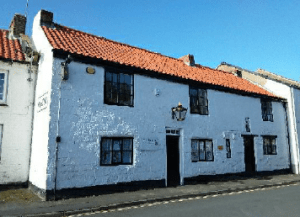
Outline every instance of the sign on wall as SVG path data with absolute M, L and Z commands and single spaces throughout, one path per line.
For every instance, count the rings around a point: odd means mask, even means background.
M 37 104 L 37 113 L 38 113 L 44 110 L 48 107 L 48 92 L 45 92 L 45 93 L 38 97 Z

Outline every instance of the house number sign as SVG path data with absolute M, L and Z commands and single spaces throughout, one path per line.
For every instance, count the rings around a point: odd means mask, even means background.
M 46 109 L 48 105 L 48 92 L 45 92 L 45 93 L 38 97 L 37 107 L 38 109 L 37 111 L 38 113 Z

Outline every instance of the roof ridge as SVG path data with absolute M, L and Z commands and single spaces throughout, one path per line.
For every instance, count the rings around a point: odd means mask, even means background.
M 139 49 L 137 50 L 142 50 L 146 52 L 162 56 L 168 58 L 174 59 L 174 60 L 182 62 L 183 61 L 178 58 L 177 58 L 165 55 L 158 52 L 152 51 L 145 48 L 142 48 L 128 44 L 121 42 L 106 38 L 102 36 L 94 35 L 96 34 L 89 33 L 66 26 L 60 24 L 54 23 L 54 26 L 58 26 L 62 27 L 75 31 L 82 33 L 86 35 L 90 35 L 101 39 L 122 45 L 132 48 Z
M 267 72 L 265 73 L 269 73 L 274 76 L 279 77 L 280 77 L 289 81 L 295 82 L 299 84 L 300 86 L 300 82 L 290 78 L 288 78 L 284 76 L 277 74 L 261 68 L 259 68 L 255 71 L 258 73 L 260 73 L 259 70 L 262 71 Z

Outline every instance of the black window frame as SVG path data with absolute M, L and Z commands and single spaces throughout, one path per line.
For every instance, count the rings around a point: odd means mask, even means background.
M 196 87 L 190 86 L 189 87 L 190 108 L 190 113 L 192 114 L 209 115 L 208 103 L 207 90 L 208 89 Z M 192 95 L 192 91 L 197 91 L 197 96 Z
M 100 165 L 103 166 L 110 166 L 127 165 L 133 165 L 133 137 L 102 137 L 100 145 Z M 105 163 L 103 157 L 105 153 L 104 150 L 103 145 L 105 140 L 110 140 L 112 141 L 110 145 L 111 145 L 110 154 L 111 152 L 111 162 L 109 163 Z M 113 160 L 114 152 L 118 152 L 116 151 L 115 151 L 113 146 L 114 142 L 112 142 L 117 140 L 122 140 L 122 144 L 120 146 L 120 150 L 119 150 L 121 158 L 121 162 L 114 162 Z M 123 159 L 124 153 L 124 152 L 128 152 L 130 151 L 131 153 L 130 157 L 131 161 L 130 163 L 124 163 L 124 157 Z M 131 150 L 127 149 L 129 150 L 124 150 L 124 140 L 131 140 Z
M 264 135 L 263 137 L 262 135 L 263 141 L 263 154 L 266 155 L 277 155 L 277 146 L 276 139 L 277 141 L 277 136 L 271 135 Z M 274 141 L 274 145 L 273 143 L 272 141 Z M 267 145 L 266 143 L 267 140 Z
M 191 142 L 191 161 L 194 162 L 213 162 L 214 160 L 213 142 L 213 140 L 211 139 L 192 139 Z M 212 156 L 211 159 L 208 159 L 207 156 L 207 147 L 206 142 L 211 142 L 211 152 Z M 203 142 L 203 147 L 205 155 L 205 159 L 201 159 L 200 146 L 200 142 Z M 193 150 L 193 142 L 196 141 L 197 141 L 197 153 Z M 198 155 L 197 160 L 194 160 L 193 158 L 193 154 L 196 154 Z
M 227 158 L 231 158 L 232 157 L 231 154 L 231 146 L 230 139 L 226 139 L 225 141 L 226 145 L 226 156 Z
M 273 117 L 272 106 L 272 101 L 267 99 L 261 99 L 261 105 L 262 117 L 263 121 L 268 121 L 272 122 L 274 121 Z
M 109 105 L 126 106 L 130 107 L 134 107 L 134 74 L 130 73 L 125 70 L 119 69 L 121 70 L 113 69 L 105 69 L 104 82 L 104 103 Z M 120 81 L 120 79 L 121 75 L 130 76 L 131 83 L 129 84 L 130 88 L 130 94 L 126 94 L 121 93 L 121 84 L 127 84 Z M 108 82 L 115 83 L 116 83 L 117 88 L 116 93 L 117 91 L 117 98 L 115 101 L 113 98 L 113 87 L 110 88 L 109 93 L 108 92 L 109 87 L 108 86 Z M 124 96 L 126 95 L 130 98 L 130 103 L 124 103 L 124 102 L 120 100 L 120 96 Z M 112 74 L 112 81 L 114 77 L 115 76 L 116 76 L 117 82 L 109 81 L 108 77 L 108 73 Z M 109 98 L 106 96 L 110 95 L 111 97 Z

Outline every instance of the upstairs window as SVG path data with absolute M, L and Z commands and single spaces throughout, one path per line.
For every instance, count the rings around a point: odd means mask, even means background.
M 206 139 L 193 139 L 191 143 L 191 158 L 192 162 L 205 161 L 212 161 L 214 160 L 213 149 L 213 145 L 212 140 Z
M 190 93 L 190 109 L 192 114 L 208 115 L 208 105 L 207 94 L 207 90 L 198 88 L 190 87 L 189 91 Z
M 110 72 L 106 71 L 105 76 L 104 100 L 104 103 L 113 105 L 126 106 L 133 106 L 133 99 L 134 95 L 133 84 L 133 75 L 126 74 L 122 73 Z
M 6 103 L 7 87 L 7 79 L 8 73 L 5 71 L 0 71 L 0 104 L 4 104 Z
M 264 155 L 277 155 L 276 140 L 276 136 L 263 136 L 263 147 Z
M 133 139 L 131 138 L 102 138 L 101 145 L 101 159 L 100 164 L 103 165 L 130 165 L 132 164 L 133 152 Z
M 262 117 L 263 121 L 269 121 L 273 122 L 272 106 L 272 102 L 270 100 L 262 99 L 261 98 L 261 103 Z

